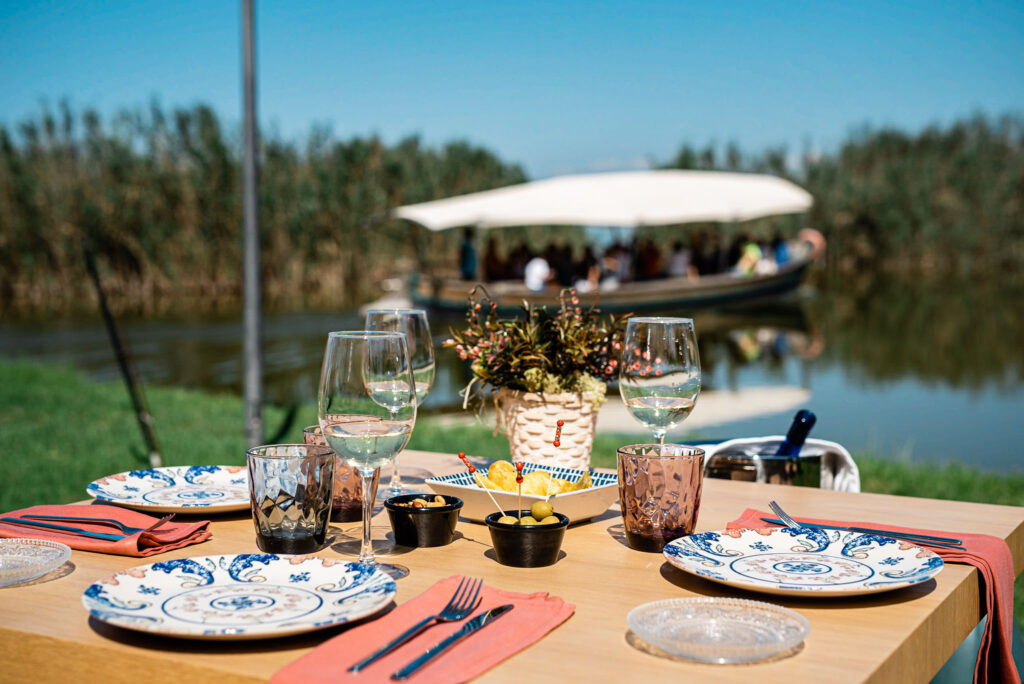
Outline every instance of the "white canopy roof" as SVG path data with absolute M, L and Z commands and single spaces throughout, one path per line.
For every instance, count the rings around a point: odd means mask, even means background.
M 790 182 L 773 176 L 739 173 L 674 170 L 653 170 L 564 176 L 397 208 L 392 215 L 418 223 L 434 231 L 469 225 L 488 228 L 528 225 L 640 226 L 712 221 L 718 222 L 743 221 L 768 216 L 806 212 L 813 203 L 812 195 Z

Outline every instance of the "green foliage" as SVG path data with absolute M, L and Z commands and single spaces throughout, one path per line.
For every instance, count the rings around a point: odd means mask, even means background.
M 621 348 L 624 317 L 603 319 L 595 306 L 583 310 L 574 289 L 561 291 L 559 311 L 553 314 L 543 306 L 535 307 L 524 301 L 524 318 L 501 318 L 497 312 L 497 305 L 483 286 L 477 286 L 468 296 L 465 330 L 451 330 L 452 338 L 446 341 L 445 347 L 453 347 L 463 360 L 469 359 L 474 377 L 492 388 L 506 388 L 531 392 L 569 392 L 596 391 L 603 397 L 603 379 L 611 377 L 616 371 L 618 352 Z
M 115 308 L 153 306 L 170 297 L 234 298 L 240 292 L 241 210 L 240 142 L 227 135 L 211 108 L 202 105 L 166 112 L 154 103 L 147 112 L 125 111 L 106 123 L 91 109 L 77 117 L 64 103 L 56 116 L 48 110 L 19 126 L 17 134 L 0 125 L 0 302 L 41 311 L 91 301 L 78 238 L 87 237 L 98 256 L 101 275 Z M 399 259 L 407 259 L 411 233 L 420 253 L 455 254 L 449 236 L 426 235 L 406 224 L 382 220 L 387 210 L 399 205 L 493 188 L 525 180 L 520 167 L 504 163 L 488 151 L 459 141 L 432 150 L 413 137 L 389 147 L 375 137 L 337 141 L 325 129 L 314 129 L 304 147 L 271 137 L 262 142 L 261 207 L 264 290 L 269 300 L 299 296 L 349 303 L 365 297 Z
M 744 156 L 733 144 L 722 155 L 714 145 L 699 149 L 685 144 L 667 166 L 672 168 L 761 172 L 790 178 L 805 187 L 815 198 L 809 223 L 824 233 L 830 243 L 827 255 L 831 267 L 852 273 L 867 265 L 915 265 L 923 269 L 968 270 L 991 267 L 1013 267 L 1024 263 L 1024 118 L 1009 115 L 996 120 L 980 115 L 956 122 L 945 128 L 933 125 L 914 135 L 898 130 L 864 128 L 848 137 L 836 153 L 804 153 L 796 167 L 788 161 L 789 153 L 784 147 L 770 149 L 759 155 Z M 753 232 L 766 232 L 789 222 L 769 220 L 755 223 Z

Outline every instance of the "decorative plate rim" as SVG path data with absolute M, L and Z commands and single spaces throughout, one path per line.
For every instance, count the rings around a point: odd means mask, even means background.
M 784 528 L 717 530 L 698 533 L 674 540 L 667 545 L 662 553 L 669 564 L 689 574 L 728 586 L 760 593 L 795 596 L 836 597 L 867 595 L 900 589 L 922 583 L 935 577 L 944 567 L 944 560 L 935 552 L 902 540 L 865 533 L 805 528 L 794 532 Z M 817 550 L 780 549 L 775 553 L 809 555 L 821 552 L 844 539 L 844 548 L 839 557 L 868 567 L 873 571 L 871 576 L 845 585 L 831 584 L 814 585 L 772 584 L 740 574 L 730 566 L 740 558 L 756 556 L 761 554 L 728 554 L 716 553 L 706 548 L 708 542 L 718 540 L 707 535 L 716 535 L 739 539 L 736 535 L 756 534 L 755 543 L 788 534 L 796 543 L 817 546 Z M 899 551 L 913 554 L 918 558 L 928 558 L 927 563 L 902 577 L 896 577 L 894 569 L 888 571 L 869 558 L 873 566 L 857 555 L 870 551 L 872 542 L 880 545 L 873 550 L 895 542 Z M 699 541 L 689 543 L 706 552 L 707 557 L 686 546 L 686 542 L 695 538 Z M 864 582 L 876 574 L 889 578 L 869 583 Z M 860 547 L 868 548 L 849 555 L 844 551 Z M 729 570 L 728 577 L 717 572 L 722 565 Z M 704 558 L 700 563 L 705 569 L 697 568 L 695 558 Z M 801 536 L 809 537 L 803 543 L 796 539 Z M 682 555 L 676 549 L 684 548 L 686 552 Z M 821 546 L 823 539 L 828 539 L 828 544 Z
M 395 581 L 377 567 L 314 555 L 253 554 L 217 554 L 150 563 L 131 567 L 93 582 L 82 594 L 82 604 L 92 617 L 104 623 L 123 629 L 150 634 L 183 639 L 225 641 L 250 640 L 288 636 L 322 630 L 355 621 L 380 612 L 391 602 L 396 594 Z M 121 613 L 103 609 L 103 605 L 110 602 L 110 596 L 104 596 L 105 587 L 120 586 L 119 577 L 144 573 L 164 563 L 167 569 L 157 568 L 169 574 L 189 562 L 201 565 L 209 560 L 222 569 L 225 561 L 231 569 L 238 563 L 241 570 L 255 574 L 259 570 L 250 570 L 254 563 L 262 563 L 266 566 L 285 563 L 297 569 L 311 561 L 321 561 L 316 570 L 326 571 L 338 565 L 343 573 L 359 566 L 369 573 L 370 578 L 363 589 L 375 589 L 380 598 L 362 609 L 340 618 L 294 624 L 286 628 L 276 627 L 273 622 L 257 622 L 244 628 L 212 630 L 179 628 L 184 619 L 167 624 L 133 622 Z M 163 604 L 196 588 L 207 586 L 248 586 L 255 588 L 285 586 L 254 581 L 217 582 L 218 578 L 212 578 L 215 569 L 205 571 L 212 576 L 207 584 L 183 587 L 184 591 L 167 595 L 158 600 Z M 349 598 L 344 587 L 336 591 L 343 596 L 335 603 Z M 118 601 L 130 605 L 127 601 L 114 597 Z M 322 582 L 318 588 L 322 590 L 326 583 Z M 304 568 L 305 574 L 314 568 Z M 160 611 L 167 614 L 162 606 Z
M 201 502 L 192 504 L 175 504 L 157 503 L 141 500 L 142 491 L 138 497 L 126 500 L 112 497 L 101 489 L 106 480 L 113 478 L 126 478 L 136 473 L 145 473 L 152 472 L 171 475 L 175 477 L 186 477 L 188 472 L 194 469 L 199 473 L 210 472 L 210 469 L 223 470 L 234 469 L 248 480 L 248 474 L 245 466 L 229 465 L 180 465 L 130 470 L 108 475 L 98 478 L 87 485 L 86 491 L 89 496 L 105 502 L 136 510 L 158 513 L 190 513 L 203 514 L 242 511 L 251 507 L 248 493 L 244 500 L 238 498 L 218 503 Z M 146 492 L 155 491 L 160 488 L 152 488 Z M 195 483 L 200 487 L 206 483 Z

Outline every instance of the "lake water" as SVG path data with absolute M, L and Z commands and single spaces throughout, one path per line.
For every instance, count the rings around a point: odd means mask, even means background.
M 813 436 L 840 442 L 852 451 L 920 462 L 960 461 L 992 471 L 1024 471 L 1018 448 L 1024 439 L 1024 327 L 1020 290 L 1003 285 L 994 289 L 977 283 L 929 284 L 912 280 L 896 282 L 870 277 L 861 282 L 844 281 L 803 292 L 789 301 L 733 309 L 680 313 L 694 315 L 707 388 L 800 387 L 811 393 L 807 406 L 819 416 Z M 241 318 L 195 315 L 119 322 L 144 382 L 237 393 L 241 391 Z M 265 316 L 266 398 L 281 404 L 314 401 L 325 335 L 330 330 L 362 328 L 357 312 L 286 312 Z M 73 319 L 0 323 L 0 355 L 75 366 L 101 381 L 120 379 L 99 315 L 91 320 Z M 469 381 L 469 371 L 450 350 L 439 351 L 438 378 L 424 408 L 429 411 L 458 410 L 458 391 Z M 793 410 L 764 405 L 761 416 L 702 429 L 700 437 L 715 438 L 784 433 Z M 438 344 L 462 318 L 431 315 L 432 327 Z

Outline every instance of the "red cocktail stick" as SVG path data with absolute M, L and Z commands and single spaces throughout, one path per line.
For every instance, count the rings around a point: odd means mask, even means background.
M 517 512 L 519 523 L 521 526 L 522 511 L 521 502 L 523 477 L 522 473 L 524 465 L 523 461 L 515 464 L 517 474 L 516 475 L 516 479 L 518 491 Z
M 474 476 L 474 481 L 483 489 L 486 491 L 499 512 L 499 517 L 500 517 L 505 513 L 494 497 L 489 488 L 484 485 L 478 474 L 477 476 L 475 466 L 471 464 L 466 456 L 465 452 L 459 452 L 458 457 L 467 467 L 469 473 Z

